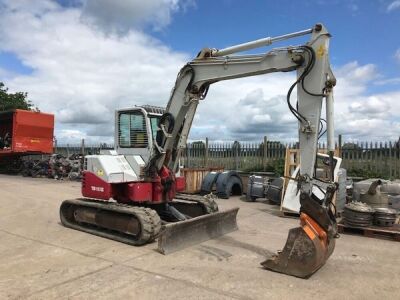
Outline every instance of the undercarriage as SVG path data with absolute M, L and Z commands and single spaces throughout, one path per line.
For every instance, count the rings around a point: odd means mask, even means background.
M 218 213 L 218 207 L 212 196 L 201 196 L 178 194 L 172 202 L 159 204 L 137 205 L 124 204 L 110 201 L 104 201 L 87 198 L 64 200 L 60 208 L 60 215 L 61 221 L 64 226 L 128 244 L 138 246 L 153 242 L 157 238 L 159 238 L 158 251 L 167 254 L 206 240 L 220 236 L 237 229 L 236 216 L 238 208 Z

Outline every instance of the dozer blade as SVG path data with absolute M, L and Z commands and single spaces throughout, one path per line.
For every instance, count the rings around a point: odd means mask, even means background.
M 283 250 L 277 254 L 263 262 L 261 264 L 264 268 L 281 273 L 302 278 L 307 278 L 323 266 L 333 251 L 335 246 L 335 239 L 327 239 L 327 234 L 317 223 L 304 213 L 302 213 L 300 217 L 302 227 L 293 228 L 289 231 L 289 235 Z
M 187 220 L 168 224 L 162 227 L 158 240 L 158 251 L 164 254 L 168 254 L 210 239 L 216 238 L 238 229 L 236 219 L 239 208 L 234 208 L 226 211 L 213 213 L 204 215 Z

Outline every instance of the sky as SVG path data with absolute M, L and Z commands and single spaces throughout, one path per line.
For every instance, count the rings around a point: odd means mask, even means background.
M 59 143 L 77 143 L 83 138 L 89 143 L 112 142 L 114 131 L 114 113 L 116 109 L 145 104 L 165 106 L 180 68 L 194 57 L 203 47 L 220 48 L 268 36 L 275 36 L 310 28 L 318 22 L 323 23 L 332 35 L 330 46 L 330 61 L 338 82 L 335 91 L 335 116 L 336 136 L 341 133 L 345 141 L 393 141 L 399 139 L 400 133 L 400 0 L 286 0 L 282 6 L 282 1 L 230 0 L 39 0 L 0 0 L 0 80 L 12 91 L 27 91 L 29 99 L 44 112 L 54 113 L 56 117 L 56 137 Z M 264 135 L 270 140 L 288 142 L 297 140 L 297 124 L 286 103 L 286 92 L 297 76 L 292 72 L 272 74 L 222 82 L 212 85 L 206 99 L 200 103 L 190 134 L 190 140 L 200 140 L 207 137 L 212 141 L 261 141 Z M 259 52 L 266 52 L 275 47 L 304 44 L 309 37 L 304 37 L 262 48 Z

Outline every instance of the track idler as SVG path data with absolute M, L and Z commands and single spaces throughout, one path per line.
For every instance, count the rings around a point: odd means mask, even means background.
M 308 278 L 321 267 L 323 266 L 333 251 L 335 246 L 335 239 L 328 239 L 327 233 L 312 219 L 306 213 L 301 213 L 300 219 L 301 221 L 301 227 L 294 228 L 289 231 L 289 235 L 283 250 L 271 258 L 261 263 L 264 268 L 281 273 L 303 278 Z

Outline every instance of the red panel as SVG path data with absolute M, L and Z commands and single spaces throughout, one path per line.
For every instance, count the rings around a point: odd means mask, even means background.
M 12 150 L 15 152 L 30 152 L 53 153 L 54 120 L 54 115 L 36 112 L 20 110 L 16 110 L 14 114 L 12 141 Z
M 133 183 L 129 183 L 127 184 L 128 192 L 127 190 L 128 197 L 130 201 L 137 202 L 151 202 L 152 200 L 152 183 L 150 182 L 137 182 Z
M 162 196 L 163 188 L 161 184 L 161 180 L 160 177 L 157 177 L 155 181 L 153 183 L 153 189 L 152 193 L 153 197 L 153 201 L 154 203 L 158 203 L 162 202 Z
M 117 202 L 124 203 L 128 203 L 132 202 L 139 203 L 145 202 L 154 203 L 160 203 L 164 201 L 171 201 L 175 196 L 177 190 L 185 190 L 185 181 L 184 177 L 175 178 L 167 168 L 163 168 L 160 173 L 162 177 L 157 177 L 151 182 L 138 182 L 116 183 L 109 184 L 92 172 L 84 171 L 82 182 L 82 195 L 91 198 L 107 200 L 114 198 Z M 164 187 L 162 183 L 166 184 L 166 186 L 170 186 L 167 194 L 164 193 Z
M 169 186 L 168 190 L 169 189 L 167 194 L 165 195 L 164 190 L 162 193 L 162 199 L 165 201 L 172 201 L 176 194 L 176 190 L 175 177 L 171 170 L 164 166 L 160 169 L 159 174 L 161 181 L 162 186 L 164 189 L 164 186 Z
M 93 173 L 91 172 L 85 171 L 83 172 L 82 183 L 82 195 L 85 197 L 99 199 L 108 200 L 113 197 L 112 196 L 112 185 L 103 180 Z
M 186 186 L 186 184 L 185 177 L 181 176 L 183 177 L 176 177 L 175 181 L 176 189 L 177 192 L 184 191 Z

